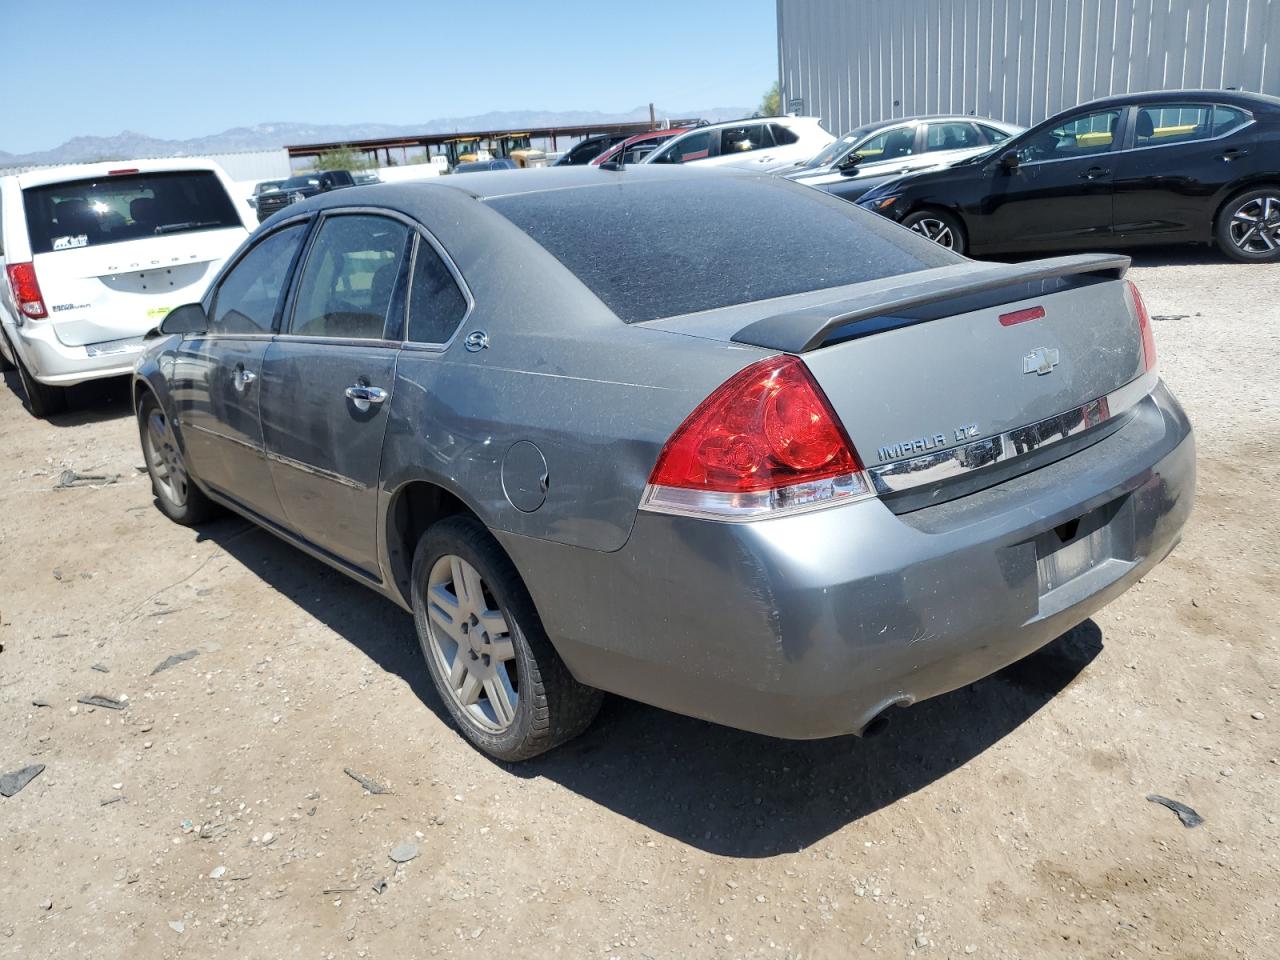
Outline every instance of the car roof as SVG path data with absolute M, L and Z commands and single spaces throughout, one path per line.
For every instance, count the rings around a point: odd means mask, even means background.
M 1280 111 L 1280 98 L 1241 90 L 1211 89 L 1180 89 L 1138 92 L 1116 95 L 1091 101 L 1059 112 L 1058 116 L 1082 108 L 1095 108 L 1111 106 L 1126 106 L 1138 103 L 1181 103 L 1189 101 L 1210 101 L 1238 105 L 1250 109 L 1263 108 L 1265 112 Z
M 89 179 L 104 178 L 112 175 L 113 171 L 135 173 L 210 171 L 225 175 L 221 167 L 212 161 L 197 161 L 181 158 L 158 160 L 126 160 L 44 167 L 17 174 L 16 178 L 20 187 L 24 189 L 34 187 Z

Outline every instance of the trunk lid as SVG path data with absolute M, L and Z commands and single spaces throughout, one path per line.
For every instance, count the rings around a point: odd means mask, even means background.
M 808 352 L 803 357 L 838 414 L 866 466 L 920 456 L 1047 420 L 1103 397 L 1140 376 L 1146 369 L 1138 324 L 1122 281 L 1110 280 L 886 330 Z M 1033 317 L 1010 323 L 1000 320 L 1011 315 Z
M 206 287 L 226 259 L 248 235 L 242 226 L 154 237 L 114 243 L 63 249 L 34 255 L 33 262 L 56 335 L 65 346 L 81 346 L 140 336 L 156 326 L 171 308 L 200 299 Z
M 966 263 L 831 290 L 655 321 L 653 328 L 800 355 L 829 399 L 866 467 L 927 456 L 1069 414 L 1139 378 L 1146 369 L 1139 322 L 1122 278 L 1128 258 L 1092 254 L 1013 265 Z

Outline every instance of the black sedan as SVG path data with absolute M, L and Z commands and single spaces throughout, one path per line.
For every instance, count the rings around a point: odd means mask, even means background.
M 1175 243 L 1215 243 L 1230 258 L 1246 262 L 1280 262 L 1280 98 L 1221 90 L 1132 94 L 1095 101 L 1061 113 L 1004 144 L 954 166 L 886 182 L 869 191 L 857 202 L 957 251 L 970 254 L 1098 248 Z

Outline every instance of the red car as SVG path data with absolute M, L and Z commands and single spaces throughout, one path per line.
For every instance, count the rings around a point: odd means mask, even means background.
M 639 162 L 644 156 L 671 138 L 693 128 L 691 127 L 676 127 L 672 128 L 650 131 L 633 136 L 617 144 L 603 152 L 590 162 L 595 165 L 621 159 L 626 163 Z

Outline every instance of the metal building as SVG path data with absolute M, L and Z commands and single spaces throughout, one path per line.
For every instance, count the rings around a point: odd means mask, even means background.
M 1115 93 L 1160 89 L 1233 87 L 1280 96 L 1280 0 L 777 0 L 777 12 L 781 101 L 785 110 L 819 116 L 836 136 L 860 124 L 895 117 L 934 113 L 976 114 L 1028 125 L 1082 102 Z

